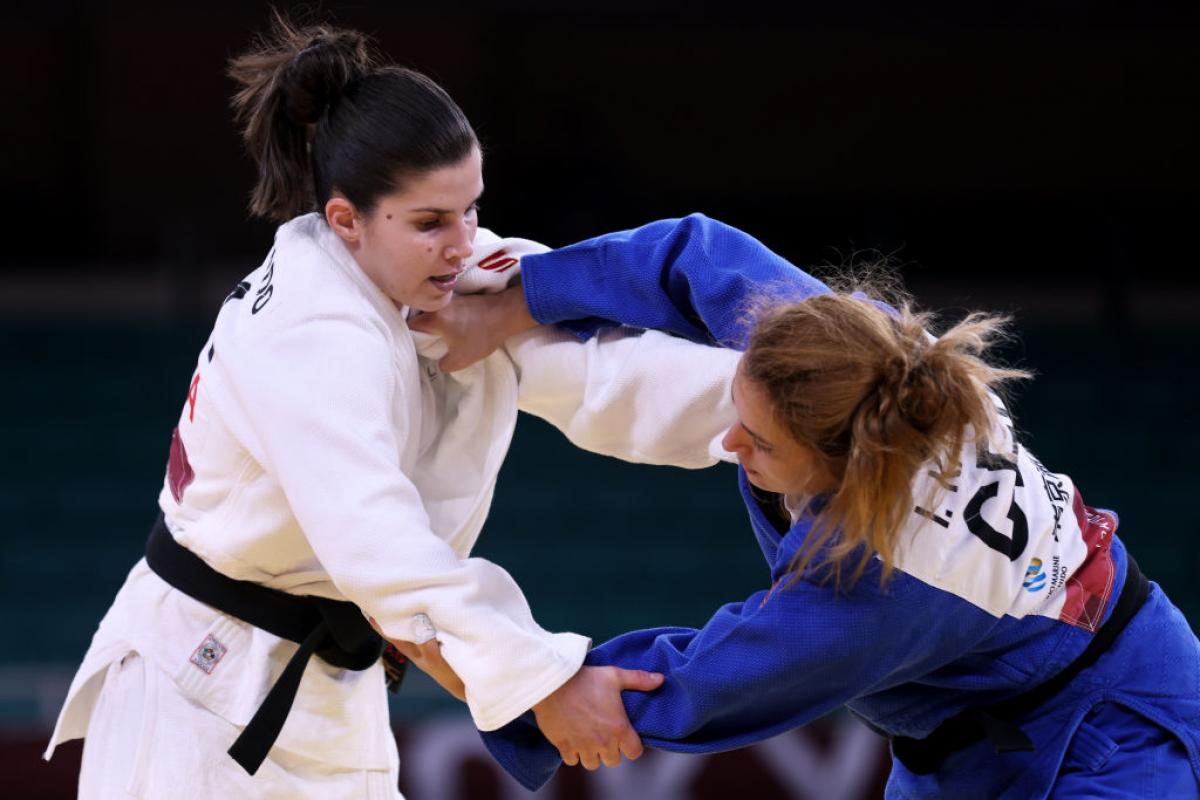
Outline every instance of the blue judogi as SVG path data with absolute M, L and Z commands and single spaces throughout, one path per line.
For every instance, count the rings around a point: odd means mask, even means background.
M 945 514 L 914 514 L 909 533 L 916 545 L 897 556 L 898 571 L 881 587 L 876 561 L 849 591 L 805 579 L 789 582 L 788 566 L 811 529 L 813 505 L 788 528 L 764 508 L 739 469 L 739 487 L 770 573 L 762 591 L 719 609 L 702 628 L 655 628 L 621 635 L 592 650 L 586 663 L 663 672 L 666 683 L 653 693 L 625 692 L 626 711 L 645 744 L 679 752 L 710 752 L 744 746 L 814 720 L 843 704 L 888 735 L 922 738 L 954 713 L 1016 696 L 1060 672 L 1083 651 L 1116 602 L 1125 576 L 1125 553 L 1112 512 L 1086 507 L 1069 478 L 1049 472 L 1012 438 L 1013 460 L 998 467 L 972 452 L 963 458 L 962 490 L 948 499 Z M 1018 720 L 1036 750 L 997 755 L 986 740 L 957 751 L 932 775 L 915 775 L 897 761 L 888 785 L 888 797 L 1025 798 L 1046 796 L 1061 771 L 1064 787 L 1094 772 L 1114 791 L 1125 781 L 1145 782 L 1146 756 L 1162 755 L 1154 780 L 1200 792 L 1200 643 L 1161 589 L 1152 583 L 1149 599 L 1106 653 L 1045 704 Z M 748 335 L 747 301 L 763 293 L 797 300 L 829 289 L 744 233 L 697 214 L 600 237 L 522 261 L 529 310 L 539 322 L 564 324 L 583 338 L 612 323 L 669 331 L 696 341 L 742 349 Z M 529 789 L 544 784 L 561 762 L 529 715 L 483 738 L 496 759 Z M 1029 530 L 1017 539 L 1014 506 Z

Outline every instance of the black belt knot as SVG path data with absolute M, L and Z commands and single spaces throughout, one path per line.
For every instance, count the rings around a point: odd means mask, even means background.
M 300 645 L 262 703 L 227 753 L 252 776 L 257 771 L 279 734 L 294 701 L 307 661 L 314 654 L 333 666 L 357 671 L 367 669 L 383 656 L 390 689 L 395 692 L 403 675 L 404 657 L 382 639 L 354 603 L 309 596 L 292 595 L 251 582 L 236 580 L 220 573 L 173 539 L 161 513 L 153 526 L 147 544 L 146 559 L 151 569 L 170 585 L 193 598 L 256 627 Z

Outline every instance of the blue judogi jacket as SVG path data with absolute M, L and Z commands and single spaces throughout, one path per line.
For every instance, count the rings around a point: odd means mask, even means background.
M 679 752 L 711 752 L 744 746 L 809 722 L 844 705 L 886 734 L 921 738 L 964 708 L 1000 702 L 1050 679 L 1081 653 L 1113 608 L 1125 577 L 1125 556 L 1113 512 L 1087 507 L 1067 476 L 1050 472 L 1017 441 L 998 397 L 998 452 L 963 451 L 963 474 L 933 509 L 916 507 L 895 557 L 897 571 L 881 586 L 877 560 L 849 590 L 807 578 L 790 581 L 789 565 L 808 534 L 821 497 L 788 528 L 762 506 L 739 468 L 738 485 L 767 566 L 761 591 L 717 610 L 703 628 L 656 628 L 625 633 L 591 650 L 586 663 L 662 672 L 666 679 L 660 690 L 622 695 L 630 719 L 645 744 Z M 742 232 L 697 214 L 597 238 L 522 260 L 526 299 L 535 320 L 567 326 L 582 339 L 611 324 L 663 330 L 706 344 L 742 349 L 748 337 L 747 302 L 764 293 L 797 301 L 828 288 Z M 1076 727 L 1095 704 L 1112 700 L 1178 734 L 1200 776 L 1200 644 L 1179 612 L 1154 583 L 1148 600 L 1107 652 L 1049 701 L 1019 721 L 1036 751 L 996 755 L 986 740 L 952 754 L 937 774 L 917 776 L 895 761 L 888 789 L 889 797 L 1039 797 L 1048 792 Z M 531 713 L 483 737 L 492 755 L 525 786 L 536 790 L 561 764 L 557 751 L 540 735 Z

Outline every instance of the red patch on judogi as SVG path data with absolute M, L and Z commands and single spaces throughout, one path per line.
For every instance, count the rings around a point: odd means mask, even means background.
M 1100 626 L 1114 584 L 1115 570 L 1111 554 L 1112 537 L 1116 527 L 1116 520 L 1111 513 L 1085 506 L 1078 492 L 1074 499 L 1073 510 L 1080 526 L 1083 540 L 1088 547 L 1088 553 L 1083 563 L 1068 581 L 1066 589 L 1066 600 L 1059 618 L 1063 621 L 1094 633 Z
M 173 496 L 176 502 L 182 502 L 183 493 L 194 479 L 194 472 L 188 460 L 187 453 L 177 428 L 173 430 L 169 453 L 168 470 L 168 482 Z
M 478 266 L 486 271 L 503 272 L 518 264 L 518 259 L 508 256 L 505 250 L 501 249 L 495 253 L 479 262 Z

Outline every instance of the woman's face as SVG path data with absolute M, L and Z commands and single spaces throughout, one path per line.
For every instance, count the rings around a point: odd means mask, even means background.
M 436 169 L 406 181 L 402 189 L 383 197 L 369 216 L 355 216 L 350 227 L 356 235 L 349 239 L 344 228 L 330 222 L 345 241 L 362 269 L 381 290 L 397 304 L 428 312 L 440 310 L 451 302 L 456 281 L 472 251 L 472 244 L 478 225 L 476 203 L 483 190 L 481 153 L 476 147 L 461 162 Z
M 723 437 L 722 446 L 737 456 L 751 483 L 760 489 L 785 495 L 816 494 L 834 489 L 836 483 L 813 448 L 796 441 L 777 421 L 768 396 L 760 386 L 746 377 L 740 363 L 732 385 L 732 397 L 738 418 Z

